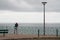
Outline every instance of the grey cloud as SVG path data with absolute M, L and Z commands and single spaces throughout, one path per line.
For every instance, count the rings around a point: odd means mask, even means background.
M 0 0 L 0 10 L 9 10 L 13 8 L 15 8 L 10 4 L 9 4 L 7 0 Z
M 60 12 L 60 0 L 48 0 L 48 2 L 46 6 L 46 11 L 49 11 Z
M 11 0 L 13 2 L 10 2 L 10 0 L 4 0 L 0 0 L 0 10 L 5 10 L 18 11 L 36 11 L 41 12 L 43 10 L 43 6 L 41 2 L 43 1 L 41 0 Z M 49 11 L 60 12 L 60 0 L 47 0 L 48 3 L 46 5 L 46 11 Z

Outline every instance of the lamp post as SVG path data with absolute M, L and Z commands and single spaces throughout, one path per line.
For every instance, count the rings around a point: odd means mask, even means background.
M 42 2 L 43 6 L 43 14 L 44 12 L 43 17 L 43 23 L 44 21 L 43 26 L 44 26 L 43 33 L 44 31 L 43 35 L 45 36 L 45 4 L 48 2 Z

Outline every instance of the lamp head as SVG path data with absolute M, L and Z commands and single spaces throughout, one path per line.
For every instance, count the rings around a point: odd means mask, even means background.
M 42 2 L 43 6 L 44 5 L 48 2 Z

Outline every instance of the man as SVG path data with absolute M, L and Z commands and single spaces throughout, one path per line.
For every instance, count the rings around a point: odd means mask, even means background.
M 17 34 L 18 23 L 15 23 L 14 30 L 14 34 Z

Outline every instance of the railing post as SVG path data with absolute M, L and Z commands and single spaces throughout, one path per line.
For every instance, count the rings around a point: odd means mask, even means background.
M 38 28 L 38 39 L 39 37 L 39 32 L 40 32 Z
M 5 37 L 5 31 L 4 29 L 3 37 Z
M 58 29 L 56 29 L 56 36 L 58 36 Z

